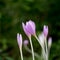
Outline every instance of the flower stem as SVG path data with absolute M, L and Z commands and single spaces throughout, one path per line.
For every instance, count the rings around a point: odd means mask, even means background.
M 42 48 L 43 48 L 41 44 L 41 43 L 36 35 L 35 36 L 35 37 Z
M 41 56 L 35 52 L 34 51 L 34 56 L 38 58 L 42 57 Z M 24 46 L 26 50 L 30 53 L 32 53 L 31 50 L 27 47 L 29 46 Z
M 45 43 L 46 55 L 46 60 L 48 60 L 48 52 L 47 41 L 45 37 Z
M 42 55 L 40 56 L 42 56 L 44 60 L 48 58 L 46 58 L 45 48 L 41 43 L 36 35 L 35 36 L 35 37 L 39 43 L 42 49 Z M 46 48 L 47 50 L 47 47 Z
M 23 60 L 23 57 L 22 48 L 20 48 L 21 60 Z
M 31 44 L 32 56 L 33 60 L 35 60 L 34 57 L 34 52 L 32 43 L 31 38 L 32 37 L 29 37 L 30 43 Z

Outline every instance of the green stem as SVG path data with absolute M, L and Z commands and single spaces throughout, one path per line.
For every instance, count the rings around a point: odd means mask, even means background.
M 46 60 L 48 60 L 48 52 L 47 41 L 45 37 L 45 43 L 46 55 Z
M 32 37 L 29 37 L 30 43 L 31 44 L 32 56 L 33 60 L 35 60 L 34 57 L 34 52 L 32 43 L 31 38 Z
M 42 56 L 44 60 L 45 60 L 46 56 L 45 58 L 45 47 L 43 46 L 42 45 L 37 36 L 35 34 L 35 37 L 39 43 L 42 49 Z
M 37 36 L 35 34 L 35 37 L 40 45 L 42 47 L 40 42 Z
M 20 46 L 20 48 L 21 60 L 23 60 L 23 56 L 22 49 Z
M 40 55 L 35 52 L 34 51 L 34 56 L 38 58 L 40 58 Z M 24 46 L 26 50 L 30 53 L 32 53 L 30 49 L 29 50 L 28 46 Z

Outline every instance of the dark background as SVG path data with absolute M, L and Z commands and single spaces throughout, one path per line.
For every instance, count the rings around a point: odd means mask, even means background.
M 23 35 L 23 39 L 28 39 L 25 34 L 22 28 L 22 22 L 25 22 L 31 20 L 35 22 L 36 26 L 36 32 L 38 36 L 38 33 L 42 31 L 43 27 L 45 24 L 49 26 L 49 33 L 48 37 L 51 36 L 53 41 L 50 53 L 49 59 L 52 60 L 60 60 L 60 0 L 0 0 L 0 60 L 20 60 L 20 55 L 18 46 L 16 36 L 18 32 L 22 34 Z M 41 51 L 40 52 L 40 47 L 37 41 L 37 44 L 35 39 L 33 39 L 34 51 L 36 51 L 39 55 Z M 23 48 L 24 60 L 27 59 L 25 60 L 29 59 L 27 60 L 32 60 L 31 58 L 31 54 L 27 52 L 24 48 L 24 45 Z

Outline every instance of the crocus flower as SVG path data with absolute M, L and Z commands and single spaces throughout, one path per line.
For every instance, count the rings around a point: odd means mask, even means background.
M 17 40 L 19 48 L 20 48 L 21 60 L 23 60 L 23 56 L 22 49 L 22 35 L 18 33 L 17 34 Z
M 48 34 L 48 26 L 44 25 L 43 30 L 43 32 L 44 34 L 46 38 Z
M 18 33 L 17 34 L 17 41 L 20 49 L 22 46 L 22 35 Z
M 26 22 L 26 26 L 24 23 L 22 23 L 23 29 L 25 33 L 27 36 L 34 35 L 35 35 L 35 23 L 34 22 L 30 20 L 31 21 Z
M 24 40 L 24 45 L 28 45 L 29 41 L 28 43 L 28 40 Z

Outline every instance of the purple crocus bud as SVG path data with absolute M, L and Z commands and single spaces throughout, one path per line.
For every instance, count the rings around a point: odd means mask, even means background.
M 28 45 L 29 41 L 28 43 L 28 40 L 24 40 L 24 45 Z
M 18 33 L 17 34 L 17 41 L 20 49 L 22 46 L 22 35 Z
M 30 20 L 28 23 L 28 25 L 30 30 L 29 30 L 32 35 L 34 35 L 36 33 L 35 30 L 36 29 L 35 24 L 34 22 Z
M 43 30 L 44 36 L 47 37 L 48 33 L 48 26 L 44 25 Z
M 25 33 L 27 36 L 31 35 L 35 35 L 35 23 L 34 22 L 30 20 L 31 21 L 26 22 L 26 26 L 24 23 L 22 23 L 23 29 Z

